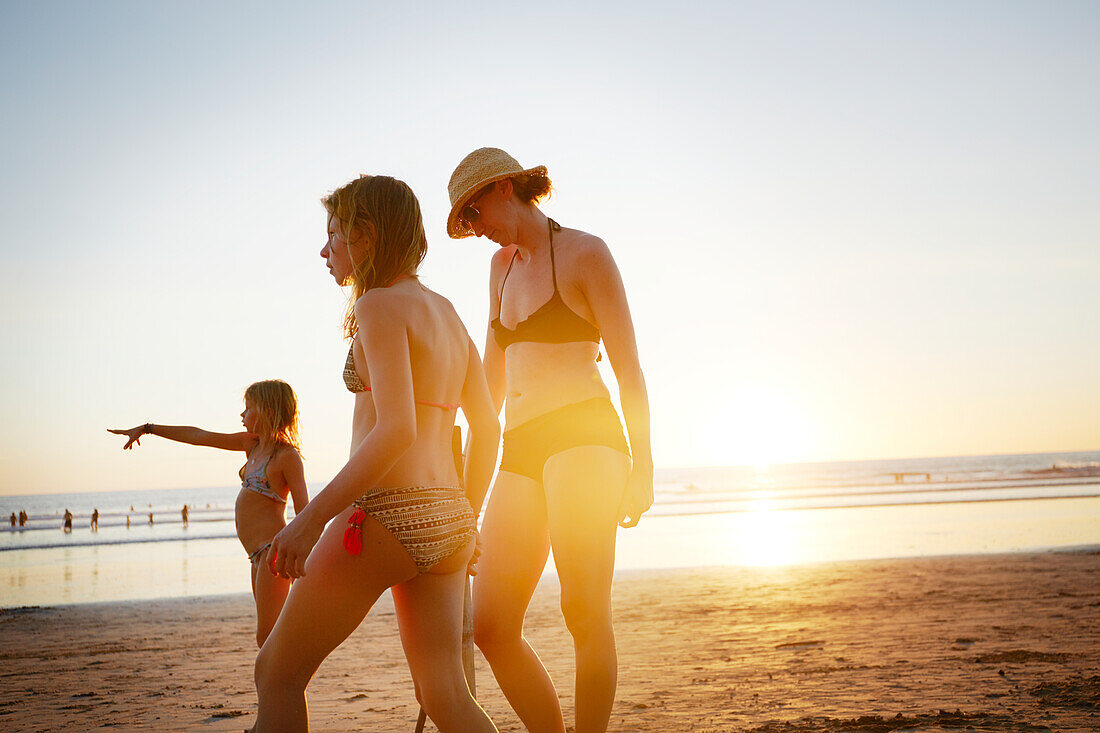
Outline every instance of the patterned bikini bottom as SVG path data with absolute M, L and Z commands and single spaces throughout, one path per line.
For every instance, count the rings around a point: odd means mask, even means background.
M 367 515 L 375 519 L 394 536 L 414 561 L 420 573 L 426 572 L 434 565 L 465 547 L 474 536 L 476 525 L 475 515 L 462 489 L 446 487 L 402 487 L 371 490 L 353 503 L 358 509 L 349 517 L 343 545 L 352 554 L 358 555 L 361 550 L 361 526 Z
M 250 563 L 254 564 L 259 561 L 261 556 L 265 551 L 271 547 L 271 542 L 268 542 L 252 553 L 251 552 L 248 556 Z

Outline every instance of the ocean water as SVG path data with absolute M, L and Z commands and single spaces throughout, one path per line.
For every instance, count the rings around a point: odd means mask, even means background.
M 1091 452 L 722 467 L 658 469 L 655 484 L 655 505 L 637 528 L 619 531 L 617 569 L 631 569 L 736 565 L 766 565 L 928 555 L 1023 551 L 1100 545 L 1100 452 Z M 249 566 L 234 533 L 233 508 L 237 487 L 0 497 L 0 519 L 24 509 L 30 517 L 26 527 L 0 527 L 0 607 L 171 597 L 250 591 Z M 62 532 L 62 514 L 67 507 L 74 515 L 72 533 Z M 100 511 L 98 531 L 92 531 L 88 523 L 93 509 Z M 180 509 L 189 505 L 190 523 L 183 525 Z M 322 487 L 310 485 L 311 496 Z

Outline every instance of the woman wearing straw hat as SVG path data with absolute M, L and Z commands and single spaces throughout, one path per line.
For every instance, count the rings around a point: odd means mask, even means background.
M 530 731 L 563 733 L 565 726 L 554 686 L 538 657 L 522 636 L 523 617 L 552 547 L 561 587 L 561 608 L 574 641 L 576 665 L 576 733 L 606 730 L 614 700 L 617 666 L 610 600 L 617 526 L 632 527 L 653 502 L 648 399 L 621 275 L 605 243 L 597 236 L 559 226 L 536 206 L 550 192 L 551 183 L 544 165 L 526 169 L 503 150 L 483 147 L 462 159 L 449 180 L 448 234 L 453 238 L 483 235 L 501 246 L 492 259 L 490 275 L 490 326 L 484 354 L 485 371 L 496 408 L 507 404 L 502 460 L 483 524 L 483 554 L 474 593 L 475 638 L 510 703 Z M 601 339 L 618 381 L 630 448 L 618 416 L 596 366 Z

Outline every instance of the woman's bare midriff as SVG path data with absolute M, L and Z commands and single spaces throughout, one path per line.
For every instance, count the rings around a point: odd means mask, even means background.
M 235 512 L 237 536 L 246 552 L 251 553 L 268 543 L 285 525 L 285 515 L 286 505 L 272 500 L 247 489 L 241 489 L 236 500 Z
M 609 392 L 601 377 L 595 361 L 599 345 L 589 342 L 554 344 L 531 342 L 519 342 L 509 346 L 505 354 L 505 371 L 507 387 L 505 414 L 505 430 L 512 429 L 532 419 L 567 405 L 599 397 L 609 398 Z

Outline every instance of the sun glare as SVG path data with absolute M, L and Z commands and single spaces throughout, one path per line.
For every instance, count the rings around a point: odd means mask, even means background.
M 715 463 L 730 465 L 751 465 L 762 471 L 772 463 L 805 459 L 811 449 L 810 430 L 806 417 L 783 393 L 766 387 L 756 386 L 739 392 L 712 414 L 710 433 L 712 454 L 716 457 Z
M 731 515 L 730 535 L 734 554 L 741 564 L 749 566 L 778 566 L 796 561 L 800 556 L 799 536 L 792 528 L 790 513 L 774 509 L 773 502 L 766 500 L 752 501 L 749 512 Z

